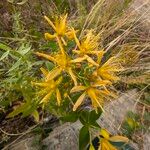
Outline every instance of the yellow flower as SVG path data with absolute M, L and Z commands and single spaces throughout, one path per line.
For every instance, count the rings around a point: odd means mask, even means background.
M 80 62 L 80 60 L 76 59 L 75 60 L 71 60 L 69 56 L 65 52 L 61 42 L 59 38 L 57 38 L 60 49 L 61 52 L 56 54 L 53 56 L 47 54 L 36 52 L 37 55 L 45 58 L 51 61 L 55 64 L 56 64 L 56 67 L 51 71 L 50 71 L 46 77 L 47 80 L 51 80 L 58 76 L 59 75 L 63 72 L 65 72 L 69 74 L 74 82 L 75 85 L 77 85 L 77 80 L 75 75 L 72 69 L 72 64 L 78 62 Z
M 101 129 L 100 134 L 101 138 L 100 139 L 100 145 L 98 150 L 116 150 L 118 149 L 109 142 L 119 142 L 128 143 L 129 142 L 128 138 L 121 136 L 110 136 L 110 134 L 107 130 L 103 129 Z
M 44 16 L 44 17 L 52 28 L 53 28 L 56 33 L 54 33 L 58 35 L 56 36 L 64 36 L 66 31 L 67 26 L 66 23 L 67 18 L 67 14 L 64 16 L 56 17 L 55 20 L 54 24 L 47 16 Z
M 74 31 L 74 38 L 77 45 L 79 49 L 80 50 L 74 50 L 74 52 L 80 55 L 92 54 L 96 54 L 96 56 L 99 52 L 100 54 L 100 51 L 98 51 L 99 41 L 99 35 L 95 35 L 93 34 L 93 30 L 88 30 L 86 35 L 85 36 L 81 41 L 81 42 L 79 41 Z
M 55 17 L 54 23 L 46 16 L 44 16 L 44 17 L 49 24 L 53 29 L 55 32 L 54 34 L 46 33 L 45 34 L 45 39 L 50 40 L 55 38 L 58 37 L 60 38 L 64 45 L 68 45 L 67 44 L 64 39 L 63 36 L 65 36 L 69 39 L 73 39 L 74 35 L 73 37 L 73 29 L 68 27 L 67 24 L 67 13 L 66 15 L 58 17 L 59 16 Z M 77 32 L 76 30 L 75 32 Z
M 38 93 L 40 96 L 44 96 L 40 103 L 46 104 L 49 100 L 53 93 L 57 94 L 56 95 L 58 105 L 60 105 L 61 101 L 61 95 L 59 90 L 58 87 L 62 80 L 62 77 L 59 77 L 56 81 L 54 80 L 47 80 L 46 77 L 48 75 L 48 71 L 43 68 L 41 68 L 41 70 L 44 76 L 44 81 L 42 82 L 32 82 L 33 85 L 41 87 L 43 89 Z
M 106 88 L 105 86 L 108 84 L 109 84 L 111 83 L 107 80 L 100 80 L 102 81 L 97 81 L 91 85 L 89 86 L 76 86 L 72 88 L 70 92 L 72 93 L 77 92 L 84 91 L 81 95 L 76 102 L 73 107 L 73 111 L 77 111 L 76 110 L 81 104 L 87 95 L 91 100 L 92 104 L 92 106 L 95 108 L 96 112 L 98 107 L 99 107 L 104 111 L 102 106 L 103 104 L 103 99 L 107 96 L 113 96 Z M 99 89 L 96 87 L 100 87 L 104 89 Z
M 99 76 L 101 78 L 105 80 L 115 81 L 119 80 L 119 78 L 116 74 L 116 72 L 119 72 L 123 70 L 122 66 L 121 65 L 116 57 L 111 57 L 111 58 L 99 67 L 94 73 L 95 76 Z
M 99 66 L 98 63 L 95 62 L 90 56 L 94 55 L 99 56 L 97 55 L 101 55 L 105 52 L 102 50 L 99 51 L 98 49 L 100 48 L 98 48 L 99 44 L 99 35 L 95 35 L 93 34 L 93 30 L 89 30 L 81 42 L 78 39 L 74 30 L 74 38 L 78 48 L 80 49 L 78 50 L 73 50 L 73 52 L 77 54 L 82 58 L 86 58 L 87 61 L 92 64 L 96 66 Z
M 71 66 L 70 58 L 69 58 L 67 54 L 56 54 L 53 56 L 51 56 L 47 54 L 37 52 L 36 54 L 39 56 L 41 56 L 51 61 L 55 64 L 56 64 L 56 67 L 50 71 L 46 77 L 46 80 L 51 80 L 58 76 L 59 75 L 63 72 L 67 72 L 71 77 L 74 82 L 75 85 L 77 85 L 77 81 L 76 77 L 73 72 Z

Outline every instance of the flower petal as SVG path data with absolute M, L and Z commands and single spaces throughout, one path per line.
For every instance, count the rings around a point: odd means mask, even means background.
M 90 98 L 92 102 L 92 104 L 97 104 L 102 110 L 103 112 L 104 110 L 102 106 L 99 102 L 98 99 L 98 95 L 97 97 L 96 92 L 97 88 L 96 91 L 94 88 L 90 88 L 89 90 L 88 88 L 88 92 L 87 90 L 88 95 Z M 97 105 L 93 106 L 96 107 L 96 106 Z
M 93 85 L 94 87 L 103 86 L 104 86 L 112 84 L 109 80 L 100 80 L 96 81 Z
M 47 76 L 46 77 L 46 81 L 52 80 L 53 79 L 59 75 L 62 71 L 62 69 L 58 67 L 56 68 L 55 68 L 49 72 Z
M 77 86 L 77 81 L 76 77 L 73 72 L 71 68 L 70 69 L 69 67 L 68 72 L 74 82 L 75 86 Z
M 73 63 L 78 63 L 83 61 L 86 60 L 86 57 L 81 57 L 74 59 L 69 62 Z
M 53 35 L 49 33 L 45 33 L 44 35 L 46 40 L 50 40 L 55 38 L 56 36 L 54 33 Z
M 86 58 L 88 62 L 98 67 L 100 65 L 96 63 L 92 58 L 87 55 L 86 54 Z
M 109 141 L 114 142 L 121 142 L 128 143 L 129 141 L 129 139 L 123 136 L 120 136 L 116 135 L 118 136 L 113 136 L 109 138 Z
M 82 50 L 81 45 L 76 35 L 76 30 L 75 32 L 74 28 L 72 28 L 73 35 L 76 43 L 80 50 L 81 48 Z
M 39 83 L 35 82 L 32 82 L 33 85 L 36 85 L 42 87 L 46 87 L 50 84 L 49 83 L 45 82 L 37 82 Z
M 41 101 L 40 104 L 43 103 L 47 103 L 53 92 L 54 91 L 51 91 L 45 96 L 44 97 Z
M 67 44 L 64 38 L 62 36 L 61 39 L 64 45 L 67 46 Z
M 59 89 L 57 87 L 56 92 L 56 94 L 58 106 L 60 106 L 61 100 L 61 95 Z
M 103 138 L 108 139 L 109 139 L 110 135 L 110 133 L 105 129 L 101 129 L 100 132 L 100 134 Z
M 74 105 L 73 107 L 73 111 L 77 111 L 75 110 L 80 106 L 84 99 L 86 95 L 86 92 L 84 92 L 78 99 Z
M 56 32 L 56 28 L 52 21 L 46 16 L 44 16 L 45 19 Z
M 100 54 L 99 52 L 98 55 L 97 63 L 100 64 L 103 57 L 105 53 L 105 51 L 104 50 L 100 50 Z
M 65 33 L 67 34 L 65 34 L 67 38 L 71 40 L 72 39 L 74 38 L 74 32 L 72 28 L 71 28 Z M 75 34 L 76 33 L 80 30 L 75 30 Z
M 38 52 L 35 53 L 35 54 L 41 57 L 43 57 L 53 62 L 55 62 L 57 61 L 53 58 L 55 57 L 50 56 L 50 55 Z
M 84 86 L 76 86 L 72 88 L 70 92 L 71 93 L 78 92 L 86 89 L 88 87 Z
M 45 68 L 41 67 L 40 69 L 44 76 L 46 77 L 48 74 L 48 72 Z
M 61 41 L 59 37 L 57 35 L 56 37 L 57 41 L 61 52 L 63 53 L 61 54 L 65 54 L 65 52 Z
M 99 146 L 98 150 L 117 150 L 117 148 L 116 148 L 110 143 L 109 142 L 109 141 L 105 139 L 101 139 L 100 142 L 100 148 Z

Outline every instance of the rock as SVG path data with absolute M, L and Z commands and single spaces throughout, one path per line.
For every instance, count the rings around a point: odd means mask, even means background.
M 144 150 L 150 150 L 150 133 L 146 133 L 143 138 L 143 146 Z
M 135 90 L 131 90 L 133 91 L 130 91 L 126 93 L 121 95 L 118 99 L 113 101 L 106 106 L 104 110 L 106 111 L 102 114 L 102 116 L 98 121 L 100 125 L 104 128 L 105 128 L 111 132 L 113 134 L 114 134 L 118 133 L 121 125 L 127 112 L 131 111 L 131 109 L 134 113 L 135 112 L 135 108 L 134 107 L 135 101 L 137 97 L 137 94 Z
M 46 145 L 46 149 L 51 150 L 77 150 L 78 148 L 78 138 L 77 134 L 78 135 L 73 128 L 71 124 L 67 123 L 57 128 L 51 133 L 50 133 L 49 137 L 48 137 L 43 141 L 43 145 Z
M 26 139 L 19 141 L 21 142 L 15 142 L 17 143 L 10 145 L 12 146 L 7 147 L 6 149 L 6 147 L 2 150 L 38 150 L 39 148 L 39 146 L 38 145 L 34 145 L 34 141 L 36 140 L 36 137 L 30 137 L 28 138 L 24 138 Z

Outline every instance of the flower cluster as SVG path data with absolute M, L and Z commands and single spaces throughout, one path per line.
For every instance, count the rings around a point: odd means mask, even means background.
M 50 100 L 53 93 L 57 93 L 55 95 L 58 105 L 61 105 L 61 101 L 63 100 L 64 93 L 62 93 L 62 89 L 67 91 L 71 91 L 67 94 L 69 95 L 77 93 L 81 93 L 79 97 L 75 102 L 73 109 L 74 112 L 83 102 L 86 98 L 90 98 L 92 106 L 96 110 L 100 107 L 103 111 L 103 104 L 104 100 L 115 95 L 109 88 L 113 83 L 119 79 L 116 73 L 120 71 L 122 68 L 119 63 L 118 59 L 114 57 L 110 57 L 109 59 L 105 60 L 105 50 L 101 48 L 99 43 L 100 41 L 99 34 L 95 34 L 94 30 L 87 30 L 84 35 L 80 40 L 77 35 L 77 30 L 67 24 L 67 15 L 63 16 L 57 17 L 52 21 L 46 16 L 44 17 L 53 30 L 53 34 L 51 33 L 45 33 L 45 40 L 55 40 L 59 48 L 57 52 L 53 52 L 49 54 L 39 52 L 35 52 L 37 56 L 47 59 L 54 64 L 55 67 L 52 70 L 48 71 L 45 69 L 41 69 L 44 75 L 44 81 L 39 83 L 33 82 L 33 84 L 42 88 L 43 89 L 39 92 L 42 97 L 41 103 L 46 104 Z M 71 40 L 74 44 L 74 48 L 68 48 L 68 44 Z M 63 81 L 65 77 L 69 77 L 67 81 Z M 72 86 L 65 87 L 66 83 L 70 83 L 68 84 Z

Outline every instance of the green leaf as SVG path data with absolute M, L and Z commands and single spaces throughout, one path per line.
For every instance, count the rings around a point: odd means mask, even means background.
M 18 52 L 22 55 L 25 55 L 26 54 L 31 50 L 31 46 L 26 46 L 28 47 L 23 47 L 21 50 L 20 48 Z
M 76 112 L 70 112 L 65 116 L 60 118 L 62 121 L 67 122 L 76 122 L 77 121 L 79 116 L 78 115 Z
M 21 59 L 17 59 L 19 60 L 11 67 L 7 73 L 12 71 L 18 67 L 19 65 L 20 67 L 21 61 L 23 59 L 19 58 Z
M 86 110 L 83 110 L 80 114 L 80 115 L 79 119 L 82 124 L 85 125 L 89 125 L 89 116 L 90 112 Z
M 95 110 L 90 111 L 84 110 L 80 113 L 79 121 L 80 119 L 80 121 L 83 125 L 92 126 L 93 127 L 94 126 L 99 128 L 100 127 L 96 121 L 100 116 L 102 113 L 102 111 L 98 111 L 96 114 Z
M 26 102 L 25 104 L 21 104 L 23 105 L 17 107 L 14 111 L 9 114 L 8 114 L 7 118 L 11 118 L 23 112 L 26 108 L 28 106 Z
M 126 8 L 132 1 L 133 0 L 124 0 L 124 4 Z
M 53 51 L 54 52 L 58 50 L 58 46 L 55 41 L 51 41 L 49 42 L 40 48 L 43 50 L 49 49 Z
M 89 120 L 89 122 L 92 122 L 97 120 L 97 118 L 98 120 L 101 115 L 102 113 L 101 109 L 100 111 L 99 109 L 97 113 L 95 110 L 94 111 L 93 109 L 90 113 Z
M 50 71 L 54 68 L 54 64 L 52 62 L 48 61 L 45 62 L 45 63 L 48 70 Z
M 86 150 L 87 147 L 90 141 L 90 139 L 89 128 L 87 126 L 83 126 L 80 130 L 79 137 L 79 150 Z
M 127 144 L 123 146 L 122 149 L 123 150 L 136 150 L 128 144 Z
M 0 61 L 7 57 L 8 56 L 10 51 L 6 51 L 5 54 L 4 52 L 0 59 Z
M 7 51 L 11 51 L 12 49 L 8 46 L 2 43 L 0 43 L 0 49 Z
M 112 145 L 119 148 L 123 147 L 128 143 L 122 142 L 115 142 L 109 141 Z
M 93 127 L 100 128 L 100 125 L 95 121 L 91 122 L 90 123 L 90 127 L 95 128 Z
M 37 110 L 34 110 L 32 114 L 32 115 L 37 123 L 38 121 L 39 123 L 39 114 Z

